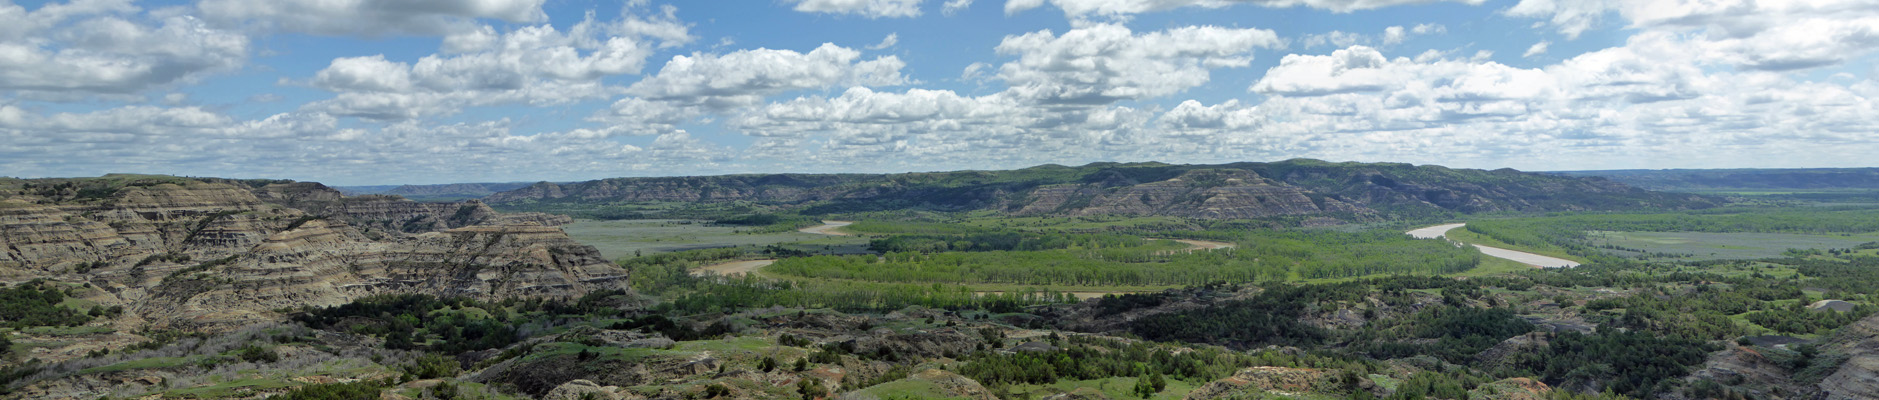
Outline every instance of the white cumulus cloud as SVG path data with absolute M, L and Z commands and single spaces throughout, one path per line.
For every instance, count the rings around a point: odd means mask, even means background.
M 491 32 L 489 38 L 445 43 L 446 53 L 426 56 L 412 63 L 390 61 L 381 55 L 337 58 L 307 82 L 313 86 L 339 94 L 334 98 L 310 104 L 307 108 L 335 115 L 394 120 L 453 114 L 466 106 L 505 104 L 548 105 L 603 98 L 625 90 L 601 83 L 603 77 L 640 73 L 656 48 L 692 40 L 682 24 L 671 18 L 669 9 L 666 16 L 647 19 L 629 15 L 619 20 L 604 23 L 590 18 L 562 32 L 549 25 L 531 26 L 498 35 L 489 27 L 477 30 Z
M 1616 15 L 1627 21 L 1628 27 L 1651 33 L 1684 35 L 1692 38 L 1688 43 L 1704 51 L 1703 61 L 1749 69 L 1785 71 L 1839 64 L 1879 49 L 1879 8 L 1864 0 L 1822 0 L 1802 2 L 1753 1 L 1743 0 L 1707 1 L 1682 0 L 1593 1 L 1523 0 L 1506 11 L 1513 16 L 1545 19 L 1543 24 L 1550 25 L 1569 38 L 1575 38 L 1587 30 L 1597 27 L 1607 16 Z
M 950 16 L 969 8 L 972 4 L 974 0 L 947 0 L 942 7 L 942 14 Z
M 880 43 L 866 47 L 870 50 L 879 50 L 892 47 L 898 44 L 898 33 L 891 33 L 884 38 Z
M 922 15 L 918 5 L 924 0 L 785 0 L 796 3 L 795 11 L 803 12 L 837 14 L 849 14 L 872 18 L 916 17 Z
M 859 51 L 826 43 L 806 53 L 787 50 L 765 49 L 742 50 L 722 55 L 698 53 L 688 56 L 675 56 L 655 74 L 631 85 L 626 92 L 646 99 L 723 109 L 757 104 L 763 97 L 793 90 L 821 88 L 838 85 L 887 86 L 906 84 L 910 80 L 899 72 L 906 64 L 895 56 L 885 56 L 863 61 Z
M 1135 14 L 1163 11 L 1184 7 L 1222 8 L 1242 4 L 1276 8 L 1295 7 L 1305 7 L 1322 9 L 1338 12 L 1349 12 L 1403 5 L 1432 3 L 1444 0 L 1047 0 L 1051 4 L 1057 6 L 1068 16 L 1074 18 L 1099 17 L 1124 17 Z M 1042 6 L 1046 0 L 1008 0 L 1005 8 L 1008 15 Z M 1480 4 L 1485 0 L 1446 0 L 1468 4 Z
M 68 3 L 49 3 L 31 11 L 12 4 L 0 5 L 0 88 L 47 99 L 64 100 L 81 100 L 93 95 L 128 95 L 237 69 L 247 61 L 249 39 L 237 33 L 213 29 L 195 18 L 184 15 L 153 18 L 126 1 L 76 0 Z
M 476 19 L 494 19 L 517 23 L 544 22 L 548 18 L 541 8 L 545 0 L 408 1 L 382 0 L 270 0 L 264 1 L 242 0 L 203 0 L 195 5 L 202 16 L 218 23 L 267 30 L 332 35 L 376 36 L 390 34 L 443 34 L 474 28 Z
M 1283 42 L 1271 30 L 1194 26 L 1137 34 L 1124 26 L 1112 24 L 1096 24 L 1073 29 L 1059 36 L 1047 30 L 1007 37 L 996 47 L 997 53 L 1018 56 L 1017 60 L 1000 65 L 996 76 L 1007 83 L 1014 95 L 1044 103 L 1061 104 L 1105 104 L 1120 100 L 1167 96 L 1208 83 L 1211 69 L 1241 67 L 1251 64 L 1254 49 L 1283 48 Z
M 1545 54 L 1549 51 L 1551 43 L 1550 41 L 1541 41 L 1532 45 L 1523 53 L 1523 57 L 1532 57 Z

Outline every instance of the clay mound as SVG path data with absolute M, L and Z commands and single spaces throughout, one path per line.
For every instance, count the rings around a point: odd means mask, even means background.
M 934 384 L 936 388 L 948 396 L 978 400 L 997 400 L 995 396 L 978 382 L 952 372 L 934 369 L 928 369 L 909 376 L 908 380 L 916 380 L 929 382 Z
M 1527 378 L 1509 378 L 1478 386 L 1469 392 L 1469 399 L 1492 400 L 1546 400 L 1553 389 L 1544 383 Z

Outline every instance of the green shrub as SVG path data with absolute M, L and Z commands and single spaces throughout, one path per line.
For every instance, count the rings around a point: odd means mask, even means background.
M 432 379 L 456 376 L 460 365 L 455 361 L 440 355 L 428 353 L 418 357 L 412 364 L 403 367 L 404 372 L 418 379 Z
M 236 356 L 247 362 L 265 362 L 269 363 L 278 362 L 280 358 L 279 354 L 272 349 L 256 345 L 251 344 L 236 351 Z

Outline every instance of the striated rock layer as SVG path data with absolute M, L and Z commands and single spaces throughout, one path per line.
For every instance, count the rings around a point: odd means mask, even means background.
M 421 293 L 493 299 L 517 297 L 573 297 L 592 290 L 626 289 L 625 272 L 599 256 L 598 250 L 571 240 L 557 226 L 569 222 L 568 217 L 529 213 L 501 215 L 480 202 L 419 203 L 392 196 L 346 197 L 319 183 L 220 180 L 146 176 L 108 176 L 100 179 L 0 180 L 0 281 L 17 282 L 39 278 L 92 284 L 110 295 L 87 300 L 127 307 L 133 320 L 156 328 L 222 329 L 279 318 L 275 310 L 305 305 L 332 306 L 375 294 Z
M 1816 398 L 1825 399 L 1864 399 L 1879 398 L 1879 316 L 1866 318 L 1842 328 L 1835 336 L 1821 347 L 1828 351 L 1842 354 L 1847 357 L 1843 364 L 1818 384 L 1819 394 Z

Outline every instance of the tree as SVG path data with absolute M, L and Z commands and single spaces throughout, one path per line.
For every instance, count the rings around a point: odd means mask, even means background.
M 429 379 L 451 377 L 457 374 L 459 366 L 456 361 L 437 354 L 427 353 L 414 360 L 412 364 L 404 367 L 405 372 L 418 379 Z
M 798 392 L 802 395 L 804 400 L 813 400 L 818 399 L 829 394 L 829 390 L 823 386 L 820 380 L 816 379 L 804 379 L 798 382 Z
M 1157 392 L 1147 378 L 1138 378 L 1132 390 L 1133 393 L 1145 399 L 1149 398 Z

